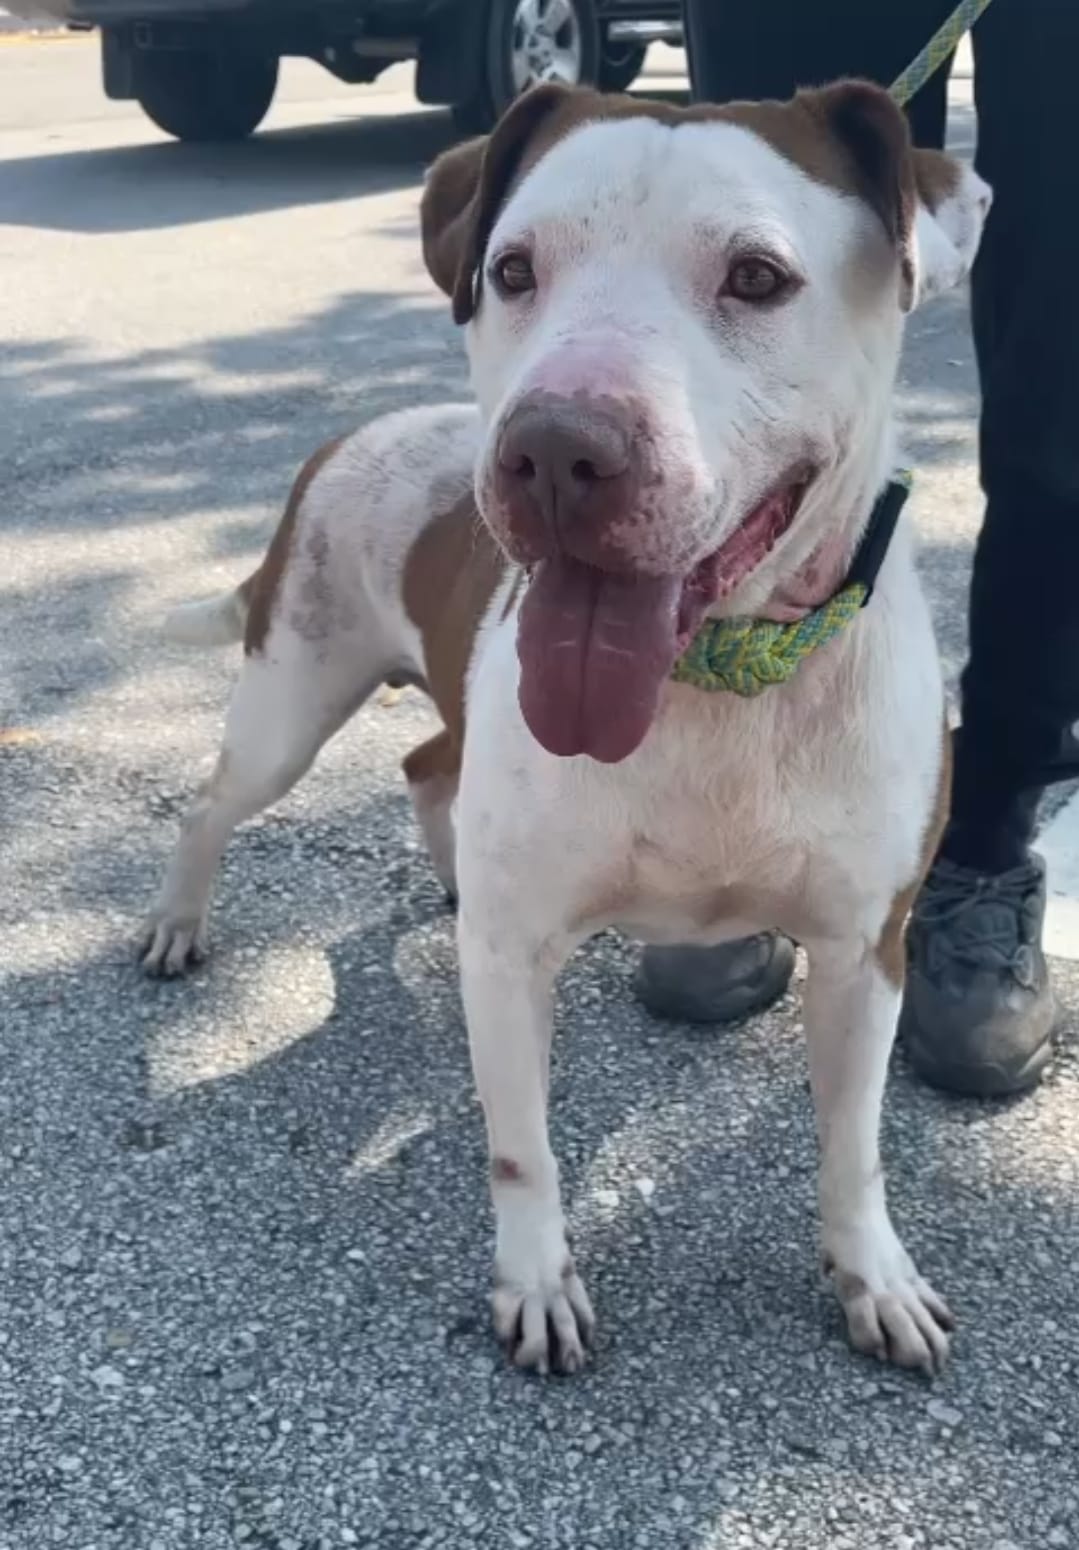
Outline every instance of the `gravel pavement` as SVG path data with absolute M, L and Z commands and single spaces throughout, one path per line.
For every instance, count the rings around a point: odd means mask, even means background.
M 365 94 L 292 66 L 265 134 L 229 152 L 167 145 L 128 105 L 104 103 L 87 40 L 0 47 L 0 454 L 3 466 L 0 688 L 0 1550 L 333 1550 L 346 1546 L 584 1550 L 718 1550 L 764 1546 L 841 1550 L 1038 1550 L 1079 1545 L 1079 1128 L 1079 977 L 1061 964 L 1061 1057 L 1043 1090 L 1011 1106 L 950 1102 L 916 1085 L 898 1057 L 886 1107 L 885 1146 L 898 1221 L 963 1320 L 951 1370 L 933 1388 L 852 1356 L 814 1265 L 814 1149 L 797 996 L 739 1030 L 711 1033 L 650 1023 L 629 996 L 630 947 L 606 937 L 574 961 L 561 997 L 552 1118 L 578 1254 L 602 1321 L 595 1363 L 575 1382 L 530 1380 L 502 1367 L 483 1309 L 491 1241 L 481 1116 L 471 1090 L 449 919 L 413 829 L 396 766 L 431 723 L 417 696 L 365 709 L 292 796 L 237 835 L 220 878 L 212 963 L 188 984 L 146 984 L 135 974 L 130 943 L 175 835 L 177 814 L 214 751 L 234 658 L 167 648 L 157 629 L 166 606 L 238 580 L 261 552 L 294 467 L 322 439 L 388 407 L 463 393 L 461 346 L 419 266 L 414 212 L 421 168 L 449 139 L 446 118 L 414 110 L 401 71 Z M 964 589 L 976 522 L 971 348 L 960 298 L 915 319 L 901 396 L 921 477 L 914 510 L 947 661 L 960 662 Z M 957 83 L 955 132 L 970 138 L 969 83 Z

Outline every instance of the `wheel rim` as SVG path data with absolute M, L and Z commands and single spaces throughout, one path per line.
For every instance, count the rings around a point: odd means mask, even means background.
M 514 90 L 518 93 L 539 82 L 554 81 L 569 85 L 579 84 L 581 79 L 583 49 L 580 23 L 572 0 L 518 0 L 511 31 L 511 68 Z

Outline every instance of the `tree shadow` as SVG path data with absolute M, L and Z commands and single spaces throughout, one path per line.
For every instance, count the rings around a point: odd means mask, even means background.
M 463 352 L 439 300 L 362 291 L 349 293 L 284 327 L 222 337 L 177 350 L 145 350 L 108 360 L 86 354 L 75 340 L 15 342 L 0 358 L 0 410 L 7 473 L 2 530 L 35 543 L 94 535 L 93 549 L 56 547 L 57 566 L 34 588 L 17 587 L 0 575 L 0 599 L 9 625 L 5 652 L 7 720 L 35 724 L 126 677 L 144 672 L 159 648 L 156 619 L 140 617 L 140 598 L 159 584 L 163 555 L 182 556 L 194 582 L 198 563 L 258 561 L 298 468 L 317 445 L 382 413 L 426 401 L 461 398 L 464 385 Z M 48 656 L 39 647 L 43 620 L 53 620 Z
M 283 327 L 211 339 L 190 348 L 144 350 L 111 360 L 86 359 L 76 340 L 42 340 L 10 346 L 0 364 L 0 415 L 6 428 L 9 489 L 3 524 L 9 529 L 46 524 L 116 523 L 137 515 L 140 520 L 166 521 L 190 511 L 211 509 L 234 494 L 221 476 L 222 461 L 231 476 L 257 474 L 257 487 L 285 496 L 279 481 L 309 450 L 286 433 L 304 418 L 325 411 L 328 436 L 340 429 L 341 408 L 347 404 L 352 425 L 406 404 L 459 394 L 464 373 L 460 347 L 438 300 L 358 290 L 338 297 L 320 309 Z M 95 508 L 78 499 L 69 485 L 88 476 L 101 481 L 118 474 Z M 23 490 L 36 496 L 68 483 L 65 499 L 48 499 L 24 514 L 19 501 Z

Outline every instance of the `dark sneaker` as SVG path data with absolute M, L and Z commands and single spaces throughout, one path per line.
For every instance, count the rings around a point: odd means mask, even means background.
M 908 929 L 908 969 L 899 1029 L 913 1068 L 929 1083 L 951 1091 L 981 1096 L 997 1096 L 1020 1092 L 1036 1085 L 1050 1057 L 1055 1008 L 1041 941 L 1046 899 L 1044 861 L 1033 855 L 1027 863 L 1000 875 L 985 875 L 940 859 L 931 870 L 915 903 Z
M 771 1005 L 787 989 L 795 964 L 795 945 L 784 935 L 768 932 L 711 947 L 681 946 L 644 948 L 635 980 L 636 993 L 646 1008 L 656 1016 L 667 1019 L 703 1023 L 726 1022 L 742 1019 Z

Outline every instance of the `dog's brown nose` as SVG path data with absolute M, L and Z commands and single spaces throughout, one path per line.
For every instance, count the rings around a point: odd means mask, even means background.
M 630 429 L 617 412 L 583 400 L 545 396 L 519 404 L 504 424 L 498 446 L 496 480 L 499 499 L 506 507 L 512 530 L 530 549 L 541 543 L 547 549 L 556 537 L 567 538 L 580 520 L 602 523 L 625 513 L 635 500 L 638 485 Z

